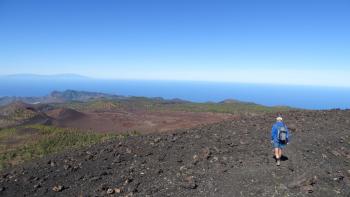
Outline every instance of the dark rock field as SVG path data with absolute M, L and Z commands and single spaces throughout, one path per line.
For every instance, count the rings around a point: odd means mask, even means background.
M 350 196 L 350 110 L 331 110 L 329 111 L 294 111 L 283 114 L 285 122 L 291 131 L 290 143 L 284 152 L 284 158 L 280 167 L 276 166 L 270 142 L 270 132 L 276 114 L 264 114 L 246 115 L 237 119 L 186 130 L 178 130 L 170 133 L 135 136 L 106 142 L 81 149 L 65 152 L 47 157 L 12 168 L 0 172 L 0 196 L 163 196 L 318 196 Z

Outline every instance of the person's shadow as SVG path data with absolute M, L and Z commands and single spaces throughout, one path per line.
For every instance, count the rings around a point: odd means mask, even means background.
M 284 155 L 282 155 L 280 159 L 282 161 L 287 161 L 288 159 L 288 157 Z M 273 156 L 274 159 L 277 159 L 275 158 L 277 157 Z

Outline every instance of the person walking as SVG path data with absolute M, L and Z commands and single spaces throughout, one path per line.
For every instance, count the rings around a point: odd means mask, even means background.
M 274 153 L 276 161 L 276 165 L 279 166 L 280 166 L 280 162 L 282 155 L 282 150 L 289 142 L 289 134 L 288 129 L 286 125 L 283 121 L 283 119 L 281 115 L 279 115 L 276 119 L 276 123 L 272 126 L 271 135 L 271 142 L 273 146 L 274 150 Z

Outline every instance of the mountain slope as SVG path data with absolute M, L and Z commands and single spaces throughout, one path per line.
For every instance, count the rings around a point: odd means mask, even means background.
M 285 119 L 291 130 L 291 142 L 284 154 L 286 159 L 280 167 L 275 166 L 270 143 L 270 128 L 274 121 L 274 114 L 267 114 L 243 117 L 239 120 L 229 121 L 200 128 L 180 131 L 164 135 L 151 135 L 131 137 L 125 139 L 113 140 L 82 149 L 67 152 L 42 159 L 19 167 L 6 170 L 0 174 L 1 196 L 102 196 L 110 195 L 121 196 L 260 196 L 350 196 L 350 174 L 349 170 L 350 154 L 350 111 L 335 111 L 295 111 L 284 114 Z
M 91 100 L 106 99 L 119 99 L 124 97 L 108 94 L 100 93 L 83 91 L 67 90 L 66 90 L 62 92 L 58 91 L 54 91 L 48 96 L 44 99 L 45 101 L 43 102 L 65 102 L 78 101 L 83 102 Z
M 79 102 L 84 102 L 93 100 L 112 99 L 117 99 L 115 100 L 126 98 L 122 96 L 93 92 L 82 91 L 70 90 L 66 90 L 64 91 L 54 91 L 49 94 L 49 95 L 41 97 L 1 97 L 0 100 L 0 106 L 8 105 L 9 104 L 13 102 L 19 101 L 29 103 L 62 103 L 78 101 Z

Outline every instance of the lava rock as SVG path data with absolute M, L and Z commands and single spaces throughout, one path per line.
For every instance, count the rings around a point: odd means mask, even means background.
M 189 189 L 196 189 L 198 185 L 196 183 L 193 176 L 187 176 L 189 177 L 185 177 L 183 182 L 181 186 L 184 188 Z
M 56 185 L 58 186 L 55 186 L 51 189 L 55 192 L 60 192 L 64 190 L 65 189 L 64 186 L 60 185 Z

